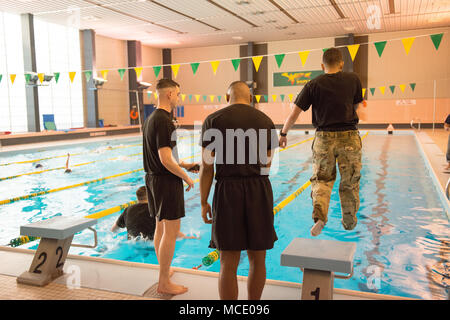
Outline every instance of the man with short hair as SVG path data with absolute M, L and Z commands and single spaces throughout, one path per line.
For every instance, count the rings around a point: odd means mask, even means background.
M 210 248 L 218 248 L 220 256 L 219 295 L 221 299 L 238 299 L 237 270 L 242 250 L 247 250 L 250 265 L 247 285 L 248 299 L 257 300 L 261 298 L 266 278 L 266 269 L 265 264 L 266 250 L 272 249 L 277 238 L 274 225 L 272 186 L 268 177 L 273 153 L 279 142 L 273 121 L 262 112 L 250 106 L 252 99 L 248 86 L 244 82 L 238 81 L 230 85 L 226 97 L 230 105 L 209 115 L 203 123 L 201 136 L 202 156 L 202 163 L 200 171 L 200 184 L 202 215 L 204 222 L 212 225 Z M 212 211 L 208 199 L 214 175 L 214 159 L 216 163 L 216 180 Z
M 185 293 L 189 288 L 170 282 L 170 265 L 173 258 L 177 236 L 180 229 L 180 219 L 185 216 L 183 181 L 188 185 L 187 192 L 194 187 L 194 183 L 183 169 L 194 171 L 198 164 L 179 162 L 176 146 L 176 133 L 171 114 L 173 110 L 178 104 L 180 92 L 180 85 L 171 79 L 162 79 L 157 82 L 156 90 L 158 94 L 158 106 L 146 120 L 143 127 L 143 154 L 146 186 L 148 191 L 148 204 L 151 215 L 157 218 L 154 240 L 155 250 L 160 267 L 159 280 L 157 291 L 162 294 L 168 294 L 175 295 Z
M 362 146 L 361 140 L 357 126 L 359 119 L 356 111 L 359 105 L 363 100 L 361 82 L 355 73 L 342 72 L 344 63 L 342 53 L 336 48 L 331 48 L 324 52 L 322 67 L 325 73 L 307 83 L 296 99 L 294 108 L 285 123 L 279 138 L 280 147 L 285 147 L 287 142 L 286 135 L 302 111 L 307 111 L 312 104 L 312 122 L 316 130 L 315 138 L 312 145 L 313 157 L 313 174 L 311 178 L 313 209 L 312 217 L 315 223 L 311 230 L 311 236 L 318 236 L 327 222 L 328 209 L 332 190 L 336 177 L 336 161 L 337 161 L 341 177 L 339 191 L 342 213 L 342 224 L 346 230 L 352 230 L 356 227 L 357 221 L 356 215 L 359 208 L 359 186 L 361 166 Z
M 114 232 L 120 228 L 127 228 L 128 239 L 139 237 L 143 238 L 141 239 L 153 240 L 156 225 L 155 218 L 150 216 L 148 206 L 147 191 L 145 186 L 141 186 L 136 192 L 138 203 L 127 207 L 119 217 L 112 227 L 110 231 Z

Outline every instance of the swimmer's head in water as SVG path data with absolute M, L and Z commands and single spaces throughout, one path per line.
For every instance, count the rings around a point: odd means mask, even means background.
M 70 169 L 66 169 L 64 173 L 70 173 L 73 171 Z
M 43 165 L 38 163 L 38 164 L 35 165 L 35 168 L 42 168 L 43 166 Z

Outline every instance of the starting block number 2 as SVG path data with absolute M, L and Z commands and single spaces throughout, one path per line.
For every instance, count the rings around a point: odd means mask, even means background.
M 41 262 L 37 265 L 33 271 L 33 273 L 41 274 L 42 272 L 42 270 L 38 269 L 43 265 L 44 265 L 47 259 L 47 253 L 45 252 L 41 252 L 38 258 L 38 260 L 42 260 L 40 259 L 43 258 L 42 262 Z M 64 262 L 61 262 L 63 255 L 63 248 L 60 246 L 58 246 L 56 250 L 56 253 L 57 257 L 59 253 L 59 255 L 58 260 L 56 264 L 56 269 L 60 268 L 64 266 Z

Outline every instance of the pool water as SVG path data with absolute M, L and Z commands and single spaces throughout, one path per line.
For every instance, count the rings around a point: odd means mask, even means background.
M 329 211 L 329 220 L 319 239 L 357 242 L 357 248 L 354 261 L 354 276 L 347 280 L 335 279 L 335 287 L 339 288 L 422 299 L 448 299 L 448 292 L 432 280 L 433 270 L 449 257 L 449 224 L 447 206 L 442 202 L 435 184 L 419 150 L 415 136 L 407 133 L 392 136 L 371 132 L 363 141 L 363 166 L 360 185 L 360 209 L 358 213 L 358 226 L 350 232 L 342 228 L 338 189 L 339 185 L 339 173 L 332 193 Z M 26 173 L 35 170 L 32 163 L 1 165 L 14 162 L 71 154 L 70 162 L 73 173 L 69 175 L 57 170 L 0 181 L 1 200 L 75 184 L 142 168 L 142 139 L 129 138 L 19 153 L 0 153 L 0 160 L 0 178 Z M 0 206 L 0 244 L 7 244 L 11 238 L 19 237 L 19 226 L 60 215 L 81 217 L 134 200 L 137 188 L 144 184 L 144 171 L 134 173 L 100 182 L 11 203 Z M 312 226 L 310 187 L 275 215 L 275 228 L 279 239 L 272 250 L 267 251 L 267 278 L 300 283 L 303 275 L 298 268 L 280 267 L 280 254 L 295 237 L 312 238 L 309 231 Z M 70 253 L 136 262 L 157 264 L 153 243 L 127 239 L 126 231 L 114 234 L 110 230 L 121 211 L 98 220 L 97 227 L 99 246 L 95 249 L 71 248 Z M 212 226 L 204 224 L 201 218 L 199 188 L 198 182 L 194 189 L 185 193 L 186 217 L 182 219 L 181 231 L 189 235 L 196 235 L 201 238 L 178 240 L 172 266 L 192 268 L 201 264 L 202 258 L 212 250 L 208 248 Z M 270 177 L 273 189 L 275 206 L 308 181 L 312 173 L 311 140 L 278 153 Z M 197 144 L 198 136 L 191 137 L 186 136 L 178 142 L 180 158 L 196 155 L 193 159 L 199 161 L 200 148 Z M 45 169 L 64 166 L 66 157 L 39 161 Z M 74 242 L 88 244 L 93 242 L 91 231 L 84 231 L 75 236 Z M 293 131 L 289 136 L 289 144 L 303 141 L 313 136 Z M 243 251 L 238 271 L 238 275 L 248 275 L 249 264 Z M 202 266 L 200 270 L 219 272 L 220 261 L 208 267 Z M 39 243 L 35 241 L 21 247 L 35 249 Z M 97 162 L 77 167 L 72 166 L 91 161 Z

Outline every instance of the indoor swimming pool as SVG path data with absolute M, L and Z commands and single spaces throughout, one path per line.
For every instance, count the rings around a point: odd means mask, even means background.
M 331 197 L 328 222 L 318 239 L 356 242 L 357 250 L 355 256 L 353 277 L 347 280 L 335 279 L 335 288 L 339 288 L 421 299 L 448 299 L 448 291 L 435 282 L 435 270 L 442 266 L 450 251 L 448 209 L 413 132 L 406 131 L 387 136 L 384 132 L 362 131 L 363 151 L 360 191 L 360 207 L 357 227 L 350 232 L 342 228 L 338 190 L 339 172 Z M 142 164 L 142 139 L 138 137 L 107 140 L 24 151 L 0 152 L 0 245 L 5 245 L 20 235 L 19 226 L 60 215 L 83 217 L 136 200 L 136 189 L 144 184 Z M 273 249 L 267 252 L 267 279 L 301 283 L 302 275 L 299 269 L 280 266 L 280 254 L 295 237 L 310 238 L 312 206 L 309 187 L 275 214 L 275 228 L 279 238 Z M 312 175 L 312 134 L 306 135 L 304 131 L 290 131 L 287 149 L 277 151 L 270 177 L 274 195 L 274 205 L 279 204 L 306 183 Z M 98 247 L 94 249 L 71 248 L 69 253 L 151 264 L 158 264 L 152 242 L 128 240 L 126 230 L 116 234 L 109 231 L 122 210 L 100 218 L 95 228 L 98 234 Z M 208 246 L 212 226 L 204 224 L 201 218 L 199 184 L 195 183 L 195 189 L 185 193 L 186 215 L 181 222 L 181 232 L 200 238 L 178 240 L 172 266 L 191 269 L 200 265 L 203 257 L 212 251 Z M 198 134 L 183 132 L 178 141 L 179 158 L 188 161 L 200 161 L 200 148 L 198 144 Z M 92 244 L 92 232 L 85 231 L 75 236 L 74 243 Z M 249 264 L 243 252 L 237 275 L 247 276 Z M 202 266 L 200 270 L 219 272 L 220 263 L 216 262 L 209 266 Z M 63 173 L 68 152 L 71 156 L 69 166 L 74 171 L 70 174 Z M 19 247 L 36 249 L 39 241 L 33 241 Z M 43 168 L 35 168 L 36 163 L 42 164 Z M 198 178 L 195 174 L 190 174 L 194 180 Z

